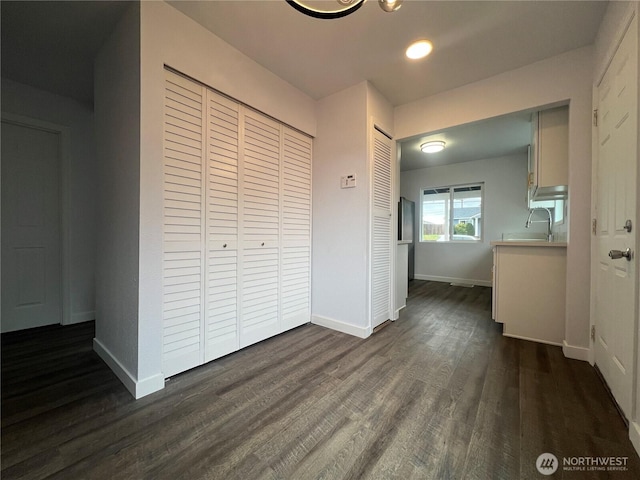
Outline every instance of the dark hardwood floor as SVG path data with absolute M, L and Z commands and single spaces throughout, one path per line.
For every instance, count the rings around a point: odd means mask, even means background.
M 565 471 L 561 468 L 549 478 L 640 478 L 640 462 L 629 441 L 626 428 L 592 367 L 585 363 L 564 358 L 560 348 L 502 337 L 501 328 L 490 319 L 490 288 L 463 288 L 440 283 L 413 281 L 409 303 L 397 321 L 364 340 L 309 324 L 168 380 L 164 390 L 135 401 L 92 350 L 93 324 L 45 328 L 2 335 L 2 397 L 1 467 L 2 479 L 289 479 L 540 479 L 534 461 L 546 451 L 559 457 L 628 457 L 627 471 Z

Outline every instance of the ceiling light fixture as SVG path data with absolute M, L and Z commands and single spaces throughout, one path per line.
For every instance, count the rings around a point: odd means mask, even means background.
M 379 5 L 382 10 L 386 12 L 392 12 L 396 11 L 400 8 L 402 4 L 402 0 L 378 0 Z
M 411 59 L 420 59 L 425 57 L 430 54 L 433 48 L 432 43 L 427 40 L 420 40 L 413 43 L 407 48 L 406 52 L 406 56 Z
M 436 153 L 441 151 L 445 148 L 446 144 L 444 141 L 430 141 L 425 143 L 420 146 L 421 151 L 425 153 Z
M 366 0 L 337 0 L 321 2 L 316 1 L 294 0 L 286 0 L 288 4 L 303 14 L 316 18 L 325 19 L 332 19 L 344 17 L 358 10 L 364 4 Z M 399 9 L 403 0 L 378 0 L 379 6 L 386 12 L 392 12 Z M 328 3 L 332 5 L 331 7 L 319 7 L 318 3 Z M 333 4 L 339 4 L 334 6 Z

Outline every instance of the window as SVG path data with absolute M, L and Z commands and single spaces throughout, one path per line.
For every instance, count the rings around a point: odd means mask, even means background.
M 482 217 L 483 183 L 470 185 L 450 186 L 424 189 L 422 193 L 422 226 L 421 241 L 428 242 L 451 242 L 482 241 Z

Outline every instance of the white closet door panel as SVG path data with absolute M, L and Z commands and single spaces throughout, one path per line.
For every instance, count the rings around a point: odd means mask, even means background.
M 279 249 L 266 247 L 248 248 L 243 249 L 242 297 L 241 346 L 243 347 L 262 340 L 280 332 L 278 316 L 279 288 Z
M 204 229 L 203 181 L 204 155 L 204 89 L 199 85 L 166 70 L 165 77 L 164 140 L 163 157 L 163 237 L 163 372 L 166 377 L 193 367 L 202 363 L 202 329 L 203 314 L 202 307 L 204 279 L 203 237 Z
M 246 110 L 243 117 L 244 134 L 243 157 L 243 232 L 244 244 L 248 246 L 257 241 L 260 245 L 264 242 L 274 243 L 279 241 L 280 231 L 280 125 L 272 120 L 256 112 Z
M 201 187 L 200 181 L 196 178 L 191 178 L 197 175 L 191 175 L 187 176 L 179 174 L 179 170 L 173 167 L 170 167 L 165 161 L 165 172 L 163 176 L 165 187 L 169 189 L 174 187 L 174 185 L 185 189 L 189 187 L 194 188 L 200 189 Z
M 298 247 L 283 247 L 282 262 L 282 271 L 281 275 L 282 279 L 282 320 L 284 329 L 292 328 L 310 322 L 310 265 L 311 251 L 309 245 Z
M 205 345 L 205 362 L 231 353 L 239 348 L 238 303 L 238 280 L 239 200 L 239 104 L 211 91 L 207 91 L 207 115 L 207 153 L 207 247 L 208 251 L 207 268 L 207 323 Z
M 209 197 L 211 201 L 213 209 L 217 203 L 216 201 L 218 192 L 222 192 L 237 193 L 237 173 L 230 175 L 219 171 L 217 172 L 213 172 L 209 177 L 210 196 Z
M 164 259 L 163 278 L 164 282 L 163 303 L 163 367 L 165 376 L 169 376 L 197 365 L 201 362 L 200 332 L 202 315 L 201 306 L 202 300 L 201 296 L 202 284 L 200 251 L 187 251 L 180 254 L 174 252 L 173 259 Z M 196 267 L 189 265 L 194 259 L 199 263 Z
M 311 139 L 289 128 L 285 128 L 283 134 L 282 197 L 282 221 L 281 225 L 283 246 L 281 264 L 281 278 L 282 324 L 284 330 L 310 322 L 310 306 L 311 218 L 311 162 L 312 146 Z
M 207 308 L 208 318 L 205 361 L 209 361 L 231 353 L 239 348 L 238 321 L 238 293 L 237 289 L 238 275 L 238 260 L 237 251 L 222 251 L 210 252 L 209 267 Z
M 372 172 L 372 201 L 371 290 L 372 327 L 374 328 L 391 317 L 391 266 L 392 244 L 392 200 L 391 196 L 392 188 L 391 177 L 392 141 L 378 130 L 374 130 Z
M 279 200 L 278 196 L 269 194 L 261 194 L 258 192 L 245 187 L 244 204 L 248 215 L 263 215 L 270 212 L 275 215 L 279 214 L 279 210 L 277 208 L 279 204 Z
M 229 208 L 237 210 L 238 200 L 238 194 L 235 192 L 228 192 L 222 189 L 216 190 L 216 195 L 217 203 L 216 207 L 222 205 Z
M 372 260 L 373 264 L 373 283 L 372 287 L 373 303 L 373 313 L 375 319 L 388 313 L 389 307 L 388 303 L 390 279 L 390 262 L 391 250 L 388 244 L 388 237 L 391 227 L 390 219 L 378 217 L 374 218 L 373 231 L 374 240 Z
M 279 186 L 279 178 L 278 171 L 273 169 L 279 165 L 271 162 L 267 163 L 250 157 L 251 164 L 245 166 L 245 174 L 247 178 L 245 180 L 249 179 L 255 183 L 261 183 L 262 181 L 269 182 L 270 186 Z

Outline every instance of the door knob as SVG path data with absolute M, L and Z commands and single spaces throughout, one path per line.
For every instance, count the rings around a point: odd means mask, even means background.
M 623 258 L 623 257 L 627 259 L 627 261 L 631 261 L 633 256 L 633 254 L 630 248 L 628 248 L 624 251 L 616 250 L 611 250 L 609 253 L 609 257 L 612 259 L 618 259 Z

